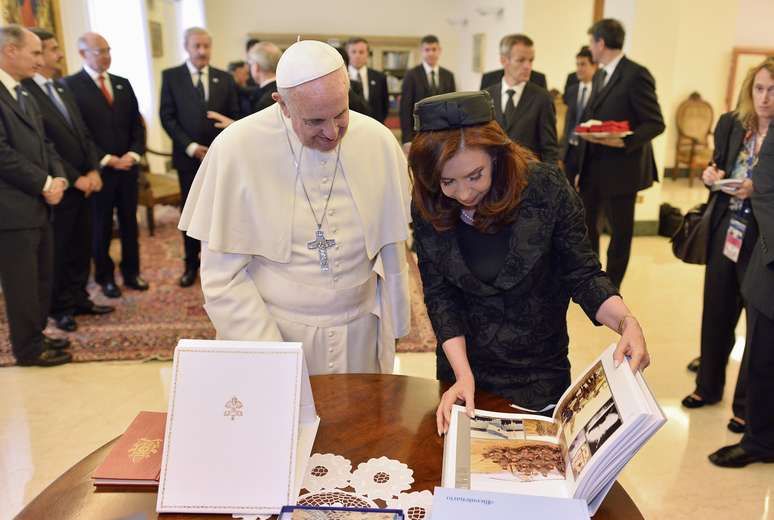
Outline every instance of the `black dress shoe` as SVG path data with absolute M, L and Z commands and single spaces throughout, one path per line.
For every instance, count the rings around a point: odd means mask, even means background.
M 74 310 L 74 315 L 102 315 L 114 312 L 115 308 L 114 306 L 93 304 L 90 306 L 79 307 Z
M 43 341 L 44 349 L 51 350 L 62 350 L 68 348 L 71 344 L 68 338 L 52 338 L 44 335 Z
M 22 366 L 35 366 L 48 367 L 60 365 L 70 362 L 73 358 L 69 353 L 56 350 L 46 349 L 36 357 L 29 360 L 18 362 L 17 365 Z
M 77 324 L 72 315 L 66 315 L 56 316 L 53 318 L 55 322 L 56 327 L 64 331 L 69 332 L 73 332 L 77 330 Z
M 727 425 L 727 429 L 734 433 L 741 434 L 745 432 L 746 426 L 745 424 L 734 417 L 732 417 L 729 421 Z
M 197 275 L 197 269 L 186 269 L 186 270 L 179 280 L 179 285 L 182 287 L 190 287 L 195 283 Z
M 125 279 L 124 282 L 124 286 L 132 289 L 140 291 L 144 291 L 149 289 L 149 284 L 143 279 L 139 275 L 134 277 Z
M 684 407 L 691 409 L 699 408 L 704 406 L 708 404 L 712 404 L 703 399 L 697 399 L 691 395 L 687 395 L 681 402 Z
M 741 443 L 724 447 L 709 455 L 709 460 L 714 464 L 721 467 L 738 468 L 746 466 L 749 464 L 758 462 L 769 463 L 774 462 L 774 455 L 768 457 L 751 454 L 741 446 Z
M 118 287 L 114 282 L 108 282 L 102 285 L 102 291 L 105 296 L 111 298 L 117 298 L 121 297 L 121 291 Z
M 698 372 L 700 364 L 700 357 L 698 357 L 689 362 L 686 368 L 690 371 L 695 373 Z

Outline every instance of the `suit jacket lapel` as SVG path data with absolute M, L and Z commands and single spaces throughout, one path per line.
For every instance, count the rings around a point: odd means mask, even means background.
M 431 90 L 430 86 L 424 66 L 421 63 L 418 67 L 418 70 L 420 78 L 421 85 L 423 86 L 425 94 L 429 96 L 431 94 Z
M 207 97 L 206 104 L 209 110 L 214 106 L 218 106 L 213 102 L 220 93 L 220 87 L 221 79 L 216 75 L 211 66 L 209 68 L 208 80 L 209 96 Z
M 732 128 L 730 136 L 729 135 L 727 154 L 727 163 L 730 163 L 730 167 L 733 168 L 736 162 L 737 157 L 743 146 L 744 138 L 746 131 L 742 125 L 735 122 Z M 731 176 L 732 171 L 726 171 L 727 178 Z M 727 168 L 727 165 L 718 165 L 719 168 Z
M 530 87 L 530 82 L 525 83 L 525 84 L 518 102 L 515 108 L 513 120 L 509 121 L 508 130 L 509 131 L 519 119 L 523 112 L 525 112 L 532 104 L 534 93 Z
M 24 122 L 34 129 L 40 133 L 40 130 L 28 114 L 22 111 L 17 101 L 13 97 L 3 84 L 1 89 L 0 87 L 0 96 L 14 111 Z
M 77 137 L 81 137 L 73 126 L 75 123 L 73 119 L 72 126 L 66 119 L 45 90 L 33 81 L 28 87 L 30 90 L 35 89 L 39 92 L 38 98 L 43 100 L 49 111 L 55 113 L 55 115 L 63 124 L 67 128 Z M 70 115 L 72 121 L 73 118 L 73 107 L 69 105 L 62 94 L 60 86 L 54 81 L 54 87 L 59 95 Z
M 112 110 L 112 106 L 107 102 L 107 100 L 97 84 L 86 71 L 82 69 L 81 74 L 81 79 L 84 83 L 88 89 L 92 90 L 92 95 L 96 96 L 100 101 L 108 110 Z M 115 93 L 116 91 L 114 78 L 109 75 L 111 83 L 113 87 L 113 100 L 115 104 Z

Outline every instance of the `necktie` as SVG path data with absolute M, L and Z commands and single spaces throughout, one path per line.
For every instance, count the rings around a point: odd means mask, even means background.
M 600 89 L 605 87 L 604 86 L 606 85 L 607 77 L 608 72 L 604 69 L 602 69 L 600 73 L 600 80 L 599 85 Z
M 359 80 L 363 86 L 363 95 L 367 102 L 368 100 L 368 94 L 369 94 L 364 75 L 363 75 L 362 71 L 359 71 L 358 74 Z
M 202 74 L 203 74 L 202 70 L 197 70 L 197 76 L 196 89 L 199 95 L 199 97 L 202 102 L 206 101 L 205 91 L 204 86 L 202 80 Z
M 507 100 L 504 114 L 505 118 L 506 126 L 509 126 L 513 123 L 515 114 L 515 106 L 514 101 L 515 89 L 509 89 L 505 92 L 508 96 Z
M 45 84 L 48 95 L 55 106 L 59 111 L 67 122 L 69 126 L 73 127 L 72 126 L 72 121 L 69 113 L 66 107 L 60 97 L 56 94 L 52 80 L 48 80 Z
M 26 106 L 26 102 L 21 85 L 15 85 L 15 91 L 17 95 L 17 102 L 21 111 L 25 114 L 27 113 Z
M 112 96 L 106 85 L 105 80 L 105 74 L 100 74 L 98 78 L 99 85 L 102 92 L 108 104 L 112 106 L 113 100 Z
M 582 121 L 583 113 L 585 108 L 586 102 L 586 98 L 587 88 L 585 85 L 581 87 L 580 97 L 577 103 L 576 111 L 576 115 L 573 128 L 577 127 Z M 571 145 L 577 145 L 579 141 L 578 140 L 577 134 L 573 131 L 569 140 Z
M 431 70 L 430 76 L 431 78 L 430 86 L 432 95 L 436 95 L 438 93 L 438 89 L 435 70 Z

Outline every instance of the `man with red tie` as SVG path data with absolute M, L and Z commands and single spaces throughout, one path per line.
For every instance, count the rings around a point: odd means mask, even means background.
M 137 290 L 148 290 L 148 283 L 140 277 L 138 230 L 136 216 L 138 197 L 138 164 L 145 149 L 145 130 L 133 89 L 127 79 L 106 72 L 111 64 L 110 48 L 105 38 L 95 33 L 86 33 L 78 39 L 79 52 L 84 62 L 83 70 L 63 80 L 73 93 L 84 120 L 95 142 L 103 181 L 103 189 L 92 196 L 94 229 L 92 246 L 95 265 L 95 281 L 100 284 L 105 295 L 112 298 L 120 297 L 121 292 L 116 284 L 114 276 L 115 266 L 109 254 L 113 225 L 113 209 L 117 209 L 121 244 L 121 258 L 120 267 L 125 287 Z

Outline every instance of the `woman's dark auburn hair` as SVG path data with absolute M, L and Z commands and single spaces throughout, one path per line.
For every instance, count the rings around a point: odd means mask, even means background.
M 511 141 L 495 120 L 486 124 L 446 130 L 421 132 L 416 135 L 411 145 L 408 160 L 413 179 L 413 201 L 421 216 L 439 232 L 453 229 L 457 224 L 462 206 L 455 200 L 443 194 L 441 187 L 441 173 L 446 163 L 461 150 L 474 148 L 484 150 L 492 160 L 492 186 L 476 210 L 475 227 L 481 232 L 492 233 L 515 221 L 522 193 L 527 185 L 528 163 L 536 160 L 531 152 Z

